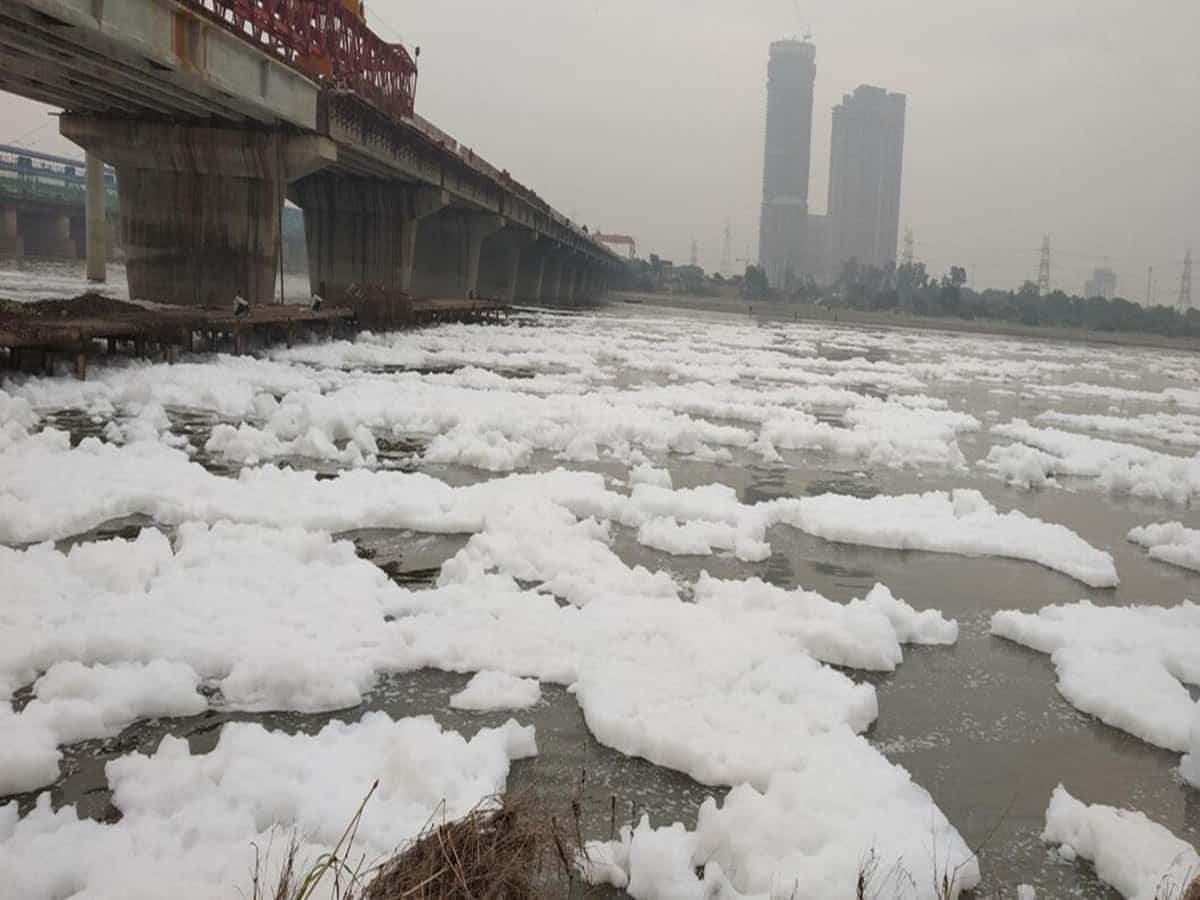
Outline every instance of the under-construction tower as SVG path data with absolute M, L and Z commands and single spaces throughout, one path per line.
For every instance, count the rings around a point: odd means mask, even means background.
M 1037 286 L 1039 294 L 1043 296 L 1050 292 L 1050 235 L 1045 235 L 1042 244 Z
M 1192 264 L 1192 252 L 1190 248 L 1186 252 L 1183 268 L 1179 297 L 1179 310 L 1186 313 L 1191 307 L 1191 286 Z

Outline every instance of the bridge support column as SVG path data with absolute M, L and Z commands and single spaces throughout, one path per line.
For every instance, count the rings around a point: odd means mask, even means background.
M 86 275 L 88 280 L 94 282 L 106 282 L 106 270 L 108 251 L 107 245 L 106 196 L 104 181 L 104 163 L 94 153 L 88 152 L 85 158 L 86 181 L 85 206 Z
M 569 254 L 564 263 L 564 273 L 560 289 L 562 302 L 568 305 L 573 305 L 576 300 L 576 285 L 578 273 L 578 263 L 574 258 L 573 254 Z
M 548 251 L 545 260 L 545 273 L 542 285 L 541 298 L 542 302 L 555 303 L 560 302 L 560 290 L 563 274 L 563 264 L 564 256 L 563 251 Z
M 78 256 L 76 243 L 71 236 L 71 220 L 68 214 L 51 211 L 45 212 L 34 212 L 30 211 L 19 217 L 20 234 L 25 256 L 30 256 L 63 259 L 74 259 Z
M 498 215 L 477 213 L 455 208 L 447 208 L 422 221 L 416 233 L 415 267 L 412 277 L 413 293 L 420 297 L 461 299 L 478 293 L 480 264 L 484 240 L 504 227 L 505 220 Z
M 285 185 L 336 160 L 336 146 L 324 137 L 215 127 L 112 120 L 66 115 L 60 119 L 61 134 L 117 168 L 123 239 L 130 296 L 173 304 L 229 306 L 238 292 L 252 303 L 271 301 L 276 276 L 281 207 Z
M 479 295 L 511 303 L 517 294 L 521 266 L 524 259 L 535 252 L 533 236 L 522 229 L 507 227 L 485 239 L 481 252 L 479 283 Z
M 288 189 L 289 198 L 304 210 L 310 285 L 313 292 L 332 302 L 340 302 L 351 285 L 377 285 L 411 293 L 418 226 L 422 219 L 437 212 L 447 204 L 446 195 L 440 189 L 406 186 L 399 183 L 316 174 L 297 182 Z
M 517 288 L 514 299 L 522 301 L 537 303 L 542 300 L 542 288 L 545 275 L 547 254 L 540 241 L 534 241 L 522 250 L 518 271 Z
M 0 207 L 0 257 L 21 259 L 24 254 L 24 244 L 19 228 L 16 207 Z

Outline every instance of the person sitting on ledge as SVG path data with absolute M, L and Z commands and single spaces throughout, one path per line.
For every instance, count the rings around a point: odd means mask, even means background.
M 310 307 L 311 311 L 316 312 L 320 310 L 323 302 L 322 297 L 314 292 L 311 298 L 311 303 Z
M 239 293 L 235 296 L 234 307 L 235 316 L 241 317 L 247 315 L 250 310 L 250 303 Z

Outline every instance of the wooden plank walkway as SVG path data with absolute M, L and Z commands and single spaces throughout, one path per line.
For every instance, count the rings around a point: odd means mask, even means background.
M 179 307 L 138 308 L 128 303 L 128 309 L 78 317 L 0 315 L 0 349 L 7 349 L 9 368 L 32 368 L 49 372 L 55 356 L 70 355 L 74 358 L 76 376 L 85 379 L 89 355 L 95 355 L 102 342 L 110 354 L 119 352 L 123 343 L 138 358 L 153 357 L 173 361 L 183 349 L 191 353 L 202 347 L 215 352 L 223 342 L 236 354 L 244 352 L 255 337 L 267 345 L 282 340 L 290 347 L 300 332 L 316 332 L 330 337 L 341 331 L 352 333 L 365 325 L 401 328 L 442 321 L 498 321 L 508 316 L 510 306 L 490 300 L 437 298 L 408 300 L 379 322 L 360 322 L 360 310 L 350 306 L 328 307 L 315 311 L 304 305 L 259 304 L 240 316 L 226 309 Z

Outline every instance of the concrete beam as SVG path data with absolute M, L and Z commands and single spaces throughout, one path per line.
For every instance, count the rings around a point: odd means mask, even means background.
M 283 121 L 301 128 L 316 129 L 318 84 L 211 21 L 175 3 L 158 0 L 122 0 L 116 3 L 99 0 L 23 0 L 10 11 L 0 11 L 0 16 L 17 24 L 41 41 L 47 32 L 71 35 L 72 44 L 88 49 L 148 81 L 156 91 L 172 88 L 194 98 L 214 102 L 232 118 L 244 116 L 264 123 Z
M 256 179 L 281 177 L 285 183 L 297 180 L 337 162 L 337 147 L 331 140 L 318 135 L 187 124 L 115 120 L 68 114 L 60 116 L 60 134 L 113 166 L 216 176 L 227 176 Z

